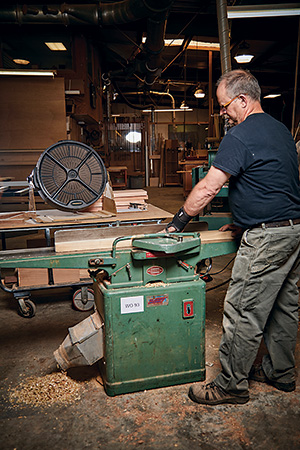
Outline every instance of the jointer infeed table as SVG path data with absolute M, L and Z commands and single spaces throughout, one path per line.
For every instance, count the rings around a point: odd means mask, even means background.
M 236 244 L 229 232 L 207 231 L 202 233 L 154 234 L 118 237 L 101 250 L 61 253 L 55 252 L 54 248 L 47 248 L 36 251 L 12 251 L 9 255 L 1 253 L 0 268 L 9 267 L 88 268 L 93 281 L 96 309 L 102 321 L 101 332 L 101 351 L 98 358 L 106 392 L 111 395 L 201 380 L 205 379 L 205 283 L 198 272 L 201 261 L 236 251 Z M 84 339 L 80 339 L 72 344 L 81 346 Z

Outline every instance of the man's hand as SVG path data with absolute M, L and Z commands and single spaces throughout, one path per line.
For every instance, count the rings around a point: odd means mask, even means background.
M 193 217 L 193 216 L 188 215 L 185 210 L 182 206 L 177 213 L 174 216 L 172 220 L 166 227 L 166 232 L 170 233 L 173 232 L 181 232 Z
M 223 232 L 226 231 L 231 231 L 232 236 L 235 238 L 239 238 L 242 236 L 244 229 L 236 225 L 232 224 L 227 224 L 225 225 L 224 225 L 218 230 Z
M 175 233 L 176 231 L 176 230 L 173 226 L 169 226 L 171 227 L 168 227 L 168 229 L 164 229 L 161 233 Z

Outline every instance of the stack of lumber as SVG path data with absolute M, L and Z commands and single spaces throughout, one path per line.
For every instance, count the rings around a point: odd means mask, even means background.
M 129 190 L 123 190 L 113 191 L 114 200 L 116 205 L 117 212 L 125 212 L 137 210 L 147 210 L 147 205 L 148 195 L 146 190 L 140 189 L 131 189 Z M 102 211 L 103 204 L 102 197 L 92 205 L 88 207 L 85 211 L 93 212 L 97 212 Z

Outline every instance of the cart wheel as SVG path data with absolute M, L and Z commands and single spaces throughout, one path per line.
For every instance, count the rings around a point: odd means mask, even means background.
M 86 287 L 82 287 L 82 288 L 76 291 L 73 295 L 73 304 L 74 308 L 80 311 L 87 311 L 93 309 L 94 305 L 94 291 L 91 289 Z
M 28 299 L 18 299 L 19 308 L 18 306 L 18 312 L 22 317 L 27 318 L 31 318 L 35 316 L 36 311 L 36 307 L 33 301 L 32 301 Z

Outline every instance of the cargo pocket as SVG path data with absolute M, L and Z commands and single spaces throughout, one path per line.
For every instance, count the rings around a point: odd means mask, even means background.
M 248 311 L 253 310 L 256 306 L 259 300 L 259 296 L 261 289 L 262 280 L 258 279 L 254 279 L 256 280 L 251 280 L 246 282 L 240 304 L 241 310 Z
M 287 235 L 273 234 L 269 236 L 269 241 L 272 244 L 267 248 L 266 253 L 266 259 L 268 264 L 279 267 L 286 263 L 290 257 L 293 252 L 295 251 L 299 244 L 299 235 Z

